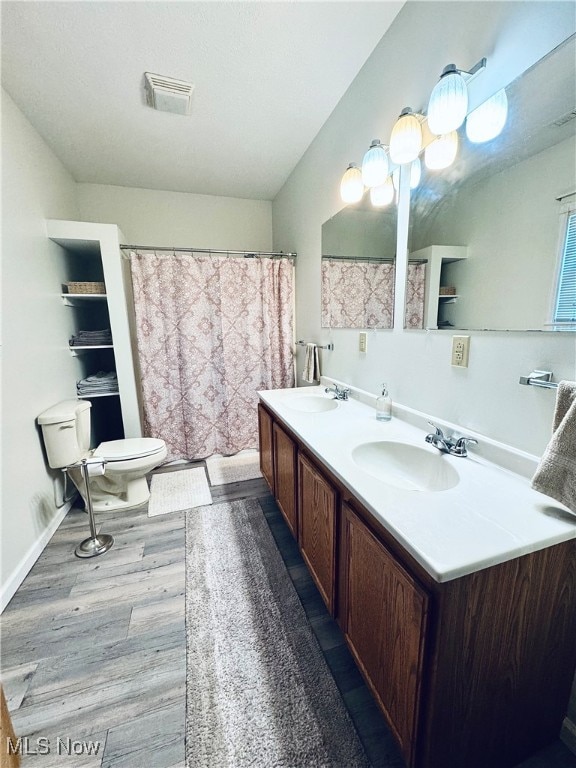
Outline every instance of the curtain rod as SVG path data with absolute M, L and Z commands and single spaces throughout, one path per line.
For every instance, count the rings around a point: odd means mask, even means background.
M 322 255 L 322 260 L 359 262 L 382 263 L 395 263 L 395 258 L 377 257 L 367 257 L 369 256 L 362 257 L 346 256 L 326 255 Z M 418 264 L 423 263 L 427 263 L 428 259 L 412 259 L 408 258 L 409 263 L 413 263 Z
M 562 195 L 556 198 L 557 201 L 561 201 L 566 198 L 569 197 L 570 197 L 576 194 L 576 189 L 575 191 L 569 192 Z
M 214 254 L 232 256 L 241 256 L 245 258 L 253 258 L 263 256 L 282 258 L 297 258 L 296 253 L 254 251 L 246 250 L 243 251 L 196 248 L 170 247 L 162 247 L 124 244 L 120 244 L 120 250 L 158 251 L 198 253 Z

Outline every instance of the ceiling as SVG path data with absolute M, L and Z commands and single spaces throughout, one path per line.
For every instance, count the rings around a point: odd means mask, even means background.
M 267 200 L 274 198 L 399 11 L 404 2 L 168 2 L 50 2 L 2 1 L 2 85 L 77 181 Z M 145 104 L 144 75 L 146 71 L 195 83 L 190 117 L 155 111 Z

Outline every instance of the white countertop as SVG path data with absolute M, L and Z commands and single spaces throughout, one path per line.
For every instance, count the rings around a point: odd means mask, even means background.
M 323 386 L 261 391 L 259 397 L 341 481 L 437 582 L 445 582 L 576 537 L 576 515 L 551 498 L 532 489 L 528 479 L 478 457 L 471 452 L 464 458 L 443 454 L 442 458 L 457 470 L 460 480 L 454 488 L 441 491 L 424 491 L 400 489 L 370 475 L 354 462 L 351 451 L 359 444 L 371 441 L 403 441 L 438 454 L 437 449 L 424 442 L 426 432 L 396 417 L 386 423 L 375 419 L 375 409 L 357 400 L 338 401 L 335 409 L 324 412 L 301 412 L 289 406 L 292 399 L 314 395 L 326 397 Z

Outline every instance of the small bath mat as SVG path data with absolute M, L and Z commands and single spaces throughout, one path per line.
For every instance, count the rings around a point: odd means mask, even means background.
M 162 473 L 153 475 L 151 485 L 151 492 L 148 509 L 148 516 L 150 517 L 212 504 L 212 498 L 203 466 L 195 468 Z
M 258 451 L 240 452 L 234 456 L 224 457 L 216 455 L 211 457 L 206 460 L 206 465 L 211 485 L 213 486 L 253 479 L 261 477 Z

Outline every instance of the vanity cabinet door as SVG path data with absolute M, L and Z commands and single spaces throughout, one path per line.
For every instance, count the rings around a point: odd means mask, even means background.
M 258 405 L 259 439 L 260 467 L 263 476 L 274 495 L 274 472 L 273 449 L 273 423 L 271 415 L 264 408 L 261 404 Z
M 353 511 L 343 503 L 343 564 L 345 571 L 343 586 L 343 628 L 350 648 L 370 688 L 380 704 L 399 743 L 408 766 L 413 765 L 428 607 L 428 595 L 400 565 Z
M 296 479 L 297 475 L 297 447 L 294 442 L 278 424 L 274 422 L 273 429 L 274 476 L 274 483 L 276 500 L 288 526 L 296 539 L 297 537 Z
M 299 507 L 298 538 L 302 555 L 331 614 L 334 614 L 336 534 L 336 513 L 337 495 L 335 489 L 303 455 L 299 453 L 298 466 Z

